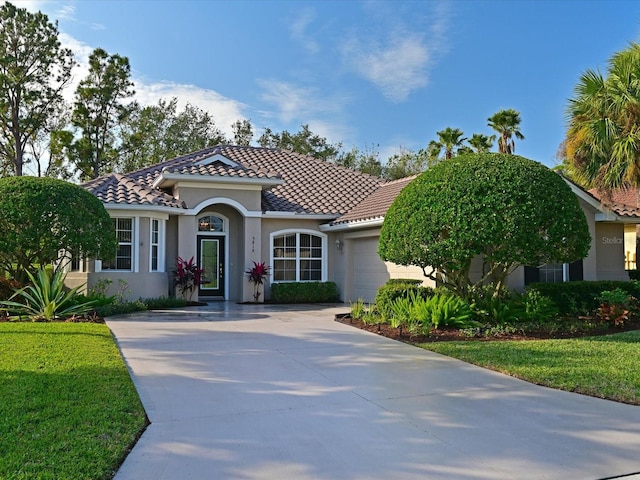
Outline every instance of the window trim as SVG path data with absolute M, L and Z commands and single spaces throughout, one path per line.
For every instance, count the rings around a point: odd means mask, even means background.
M 112 216 L 111 219 L 117 222 L 118 219 L 131 220 L 132 224 L 131 238 L 131 242 L 118 242 L 118 246 L 121 244 L 131 245 L 131 269 L 104 269 L 102 260 L 96 260 L 95 268 L 96 272 L 132 272 L 136 273 L 139 272 L 139 260 L 140 250 L 137 242 L 138 234 L 140 227 L 140 216 L 127 216 L 123 215 L 121 216 Z
M 150 217 L 149 222 L 149 272 L 154 273 L 165 272 L 165 227 L 166 223 L 163 219 Z M 157 243 L 153 243 L 153 239 L 154 229 L 153 231 L 154 222 L 158 222 L 158 230 L 157 232 L 158 236 Z M 155 270 L 153 267 L 153 247 L 157 246 L 157 266 Z
M 306 229 L 284 229 L 270 233 L 269 249 L 270 267 L 270 283 L 304 282 L 305 283 L 317 281 L 326 282 L 328 277 L 327 273 L 328 267 L 328 236 L 322 232 L 316 230 Z M 283 236 L 296 234 L 296 280 L 274 280 L 274 265 L 275 261 L 274 254 L 274 238 Z M 322 256 L 320 257 L 321 265 L 321 280 L 300 280 L 300 245 L 299 234 L 308 234 L 321 238 L 321 244 Z

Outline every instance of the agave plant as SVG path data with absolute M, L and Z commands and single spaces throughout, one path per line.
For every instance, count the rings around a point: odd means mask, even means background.
M 65 289 L 64 282 L 66 275 L 62 272 L 49 273 L 42 267 L 37 271 L 35 276 L 28 271 L 27 274 L 31 284 L 15 292 L 8 301 L 0 302 L 0 310 L 14 312 L 21 315 L 28 315 L 33 321 L 49 321 L 88 313 L 92 309 L 94 302 L 90 301 L 81 303 L 77 302 L 81 286 L 70 289 Z M 14 301 L 22 298 L 22 302 Z

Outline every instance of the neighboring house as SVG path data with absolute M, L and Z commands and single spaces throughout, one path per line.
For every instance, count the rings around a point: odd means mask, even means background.
M 113 261 L 87 260 L 73 262 L 66 281 L 71 285 L 86 283 L 90 288 L 102 280 L 112 280 L 112 294 L 121 279 L 127 283 L 130 298 L 163 296 L 172 293 L 172 273 L 178 256 L 187 260 L 193 257 L 205 271 L 205 280 L 193 297 L 203 300 L 253 301 L 253 289 L 244 272 L 255 262 L 266 262 L 271 268 L 269 283 L 289 281 L 335 281 L 344 301 L 373 300 L 377 288 L 391 278 L 425 278 L 418 267 L 403 267 L 381 261 L 377 254 L 378 237 L 385 214 L 397 195 L 414 177 L 390 182 L 326 162 L 284 150 L 237 146 L 216 146 L 186 155 L 126 175 L 110 174 L 82 185 L 103 202 L 114 222 L 119 244 L 117 257 Z M 570 183 L 587 217 L 592 238 L 592 247 L 588 257 L 572 270 L 576 279 L 627 279 L 624 267 L 624 225 L 640 223 L 640 209 L 604 209 L 596 197 Z M 510 286 L 519 290 L 531 280 L 560 281 L 571 278 L 569 266 L 541 266 L 525 274 L 525 269 L 519 269 L 510 277 Z M 268 284 L 265 297 L 269 298 L 270 289 Z
M 624 188 L 609 192 L 603 192 L 596 189 L 589 190 L 589 193 L 601 201 L 604 206 L 622 213 L 631 215 L 639 209 L 640 205 L 640 193 L 638 189 L 630 188 Z M 625 266 L 627 270 L 637 270 L 637 265 L 636 261 L 640 244 L 637 237 L 640 237 L 640 225 L 627 224 L 624 229 L 625 235 Z

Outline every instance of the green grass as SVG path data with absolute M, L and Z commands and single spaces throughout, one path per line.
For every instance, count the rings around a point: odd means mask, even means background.
M 112 477 L 126 453 L 146 424 L 145 413 L 110 331 L 105 324 L 77 323 L 0 323 L 0 479 L 108 479 Z
M 557 340 L 511 341 L 481 341 L 426 343 L 417 345 L 423 348 L 517 377 L 530 382 L 555 388 L 632 404 L 640 404 L 640 330 L 605 336 Z

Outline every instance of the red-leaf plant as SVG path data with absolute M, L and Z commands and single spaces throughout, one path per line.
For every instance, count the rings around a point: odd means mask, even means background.
M 253 261 L 253 267 L 245 272 L 247 275 L 250 283 L 254 284 L 254 301 L 258 303 L 261 293 L 258 286 L 263 285 L 265 280 L 269 273 L 269 267 L 263 262 L 258 263 L 258 262 Z
M 174 273 L 174 285 L 185 300 L 189 300 L 193 292 L 200 283 L 204 270 L 199 268 L 196 264 L 193 257 L 187 261 L 178 256 L 176 262 L 176 267 Z

